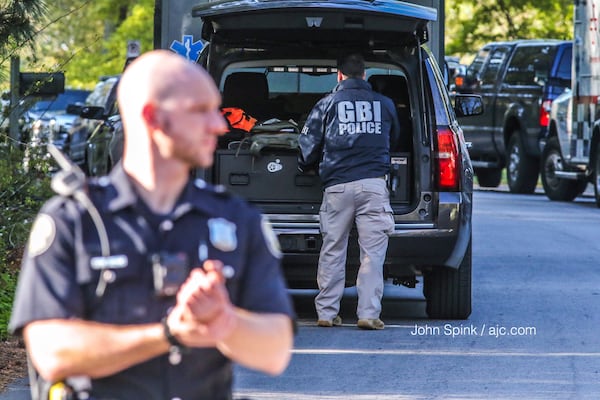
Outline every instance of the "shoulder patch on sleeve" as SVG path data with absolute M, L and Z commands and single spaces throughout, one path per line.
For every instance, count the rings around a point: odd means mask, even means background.
M 28 245 L 28 252 L 31 257 L 34 257 L 44 253 L 52 244 L 56 236 L 56 227 L 53 218 L 49 215 L 41 213 L 36 218 L 33 224 L 30 235 Z
M 262 215 L 261 223 L 261 227 L 264 238 L 268 249 L 272 255 L 278 259 L 282 259 L 282 255 L 278 239 L 272 228 L 270 223 L 266 217 Z

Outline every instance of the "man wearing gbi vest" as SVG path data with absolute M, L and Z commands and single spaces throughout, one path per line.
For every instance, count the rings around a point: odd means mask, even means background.
M 317 278 L 319 290 L 315 303 L 318 318 L 317 325 L 323 327 L 341 326 L 342 322 L 339 311 L 345 283 L 346 255 L 349 233 L 354 221 L 358 229 L 360 253 L 360 266 L 356 284 L 358 292 L 357 327 L 364 329 L 384 329 L 384 324 L 380 319 L 383 288 L 383 269 L 389 234 L 393 232 L 394 224 L 386 180 L 390 165 L 390 148 L 394 149 L 399 138 L 399 123 L 394 104 L 392 100 L 374 91 L 365 79 L 365 63 L 361 54 L 349 54 L 338 62 L 338 84 L 332 92 L 317 103 L 309 115 L 299 139 L 301 153 L 299 157 L 299 169 L 306 172 L 317 167 L 324 187 L 324 193 L 320 211 L 320 226 L 323 242 L 319 259 Z

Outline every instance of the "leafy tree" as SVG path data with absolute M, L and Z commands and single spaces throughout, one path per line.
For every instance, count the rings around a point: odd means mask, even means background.
M 91 87 L 100 75 L 115 74 L 121 72 L 125 56 L 127 40 L 140 40 L 144 51 L 150 50 L 152 46 L 154 0 L 56 0 L 48 4 L 49 26 L 35 26 L 42 31 L 36 36 L 37 42 L 35 52 L 29 52 L 25 60 L 29 70 L 65 70 L 68 85 Z M 490 41 L 523 38 L 551 38 L 568 39 L 572 37 L 572 23 L 573 7 L 572 0 L 446 0 L 446 54 L 471 55 L 484 44 Z M 35 20 L 45 9 L 44 2 L 31 0 L 23 1 L 11 0 L 5 10 L 18 9 L 27 12 L 26 25 L 32 27 Z M 0 43 L 4 43 L 5 31 L 21 25 L 0 9 Z M 28 35 L 14 36 L 13 49 L 34 35 L 35 29 Z M 0 52 L 0 56 L 7 54 Z
M 37 212 L 41 203 L 49 194 L 49 186 L 47 178 L 47 163 L 43 160 L 36 160 L 25 169 L 23 155 L 17 147 L 0 145 L 0 289 L 0 341 L 7 338 L 6 327 L 12 306 L 12 302 L 18 271 L 18 266 L 31 223 L 32 216 Z M 10 0 L 0 3 L 0 68 L 0 82 L 6 87 L 7 65 L 10 58 L 21 54 L 31 48 L 33 41 L 43 26 L 46 9 L 45 2 L 40 0 Z M 4 143 L 4 135 L 0 141 Z M 0 115 L 0 121 L 4 118 Z
M 37 26 L 42 19 L 46 9 L 45 1 L 41 0 L 4 0 L 0 7 L 0 68 L 0 82 L 6 79 L 6 65 L 11 56 L 19 55 L 19 51 L 24 47 L 32 44 L 37 31 Z
M 446 53 L 462 55 L 473 53 L 487 42 L 503 40 L 542 38 L 571 39 L 573 26 L 573 0 L 446 0 Z
M 57 0 L 49 9 L 56 22 L 47 29 L 38 41 L 37 57 L 32 57 L 27 61 L 47 69 L 59 69 L 65 71 L 67 85 L 73 87 L 91 87 L 103 75 L 117 74 L 122 71 L 126 55 L 126 44 L 128 40 L 140 40 L 143 52 L 149 50 L 153 47 L 153 20 L 154 0 Z
M 7 326 L 12 307 L 13 298 L 23 250 L 26 241 L 35 215 L 43 202 L 52 194 L 48 177 L 50 164 L 42 157 L 32 158 L 27 166 L 23 162 L 23 154 L 19 149 L 3 146 L 0 149 L 0 310 L 0 341 L 7 339 Z
M 0 7 L 0 50 L 4 56 L 9 51 L 14 50 L 22 46 L 32 39 L 36 31 L 35 23 L 40 20 L 44 13 L 46 7 L 44 1 L 40 0 L 10 0 Z

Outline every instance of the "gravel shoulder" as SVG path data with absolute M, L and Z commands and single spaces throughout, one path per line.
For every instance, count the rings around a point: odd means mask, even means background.
M 27 364 L 25 350 L 22 341 L 16 338 L 11 338 L 5 341 L 0 341 L 0 394 L 4 391 L 10 383 L 27 375 Z

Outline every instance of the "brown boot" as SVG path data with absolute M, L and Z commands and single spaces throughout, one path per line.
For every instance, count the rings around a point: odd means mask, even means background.
M 341 326 L 342 324 L 342 320 L 341 318 L 338 314 L 337 316 L 332 319 L 334 320 L 323 320 L 319 319 L 317 322 L 317 326 L 322 327 L 326 327 Z
M 383 330 L 385 326 L 384 322 L 378 318 L 376 319 L 359 319 L 357 323 L 357 326 L 362 329 L 369 330 Z

